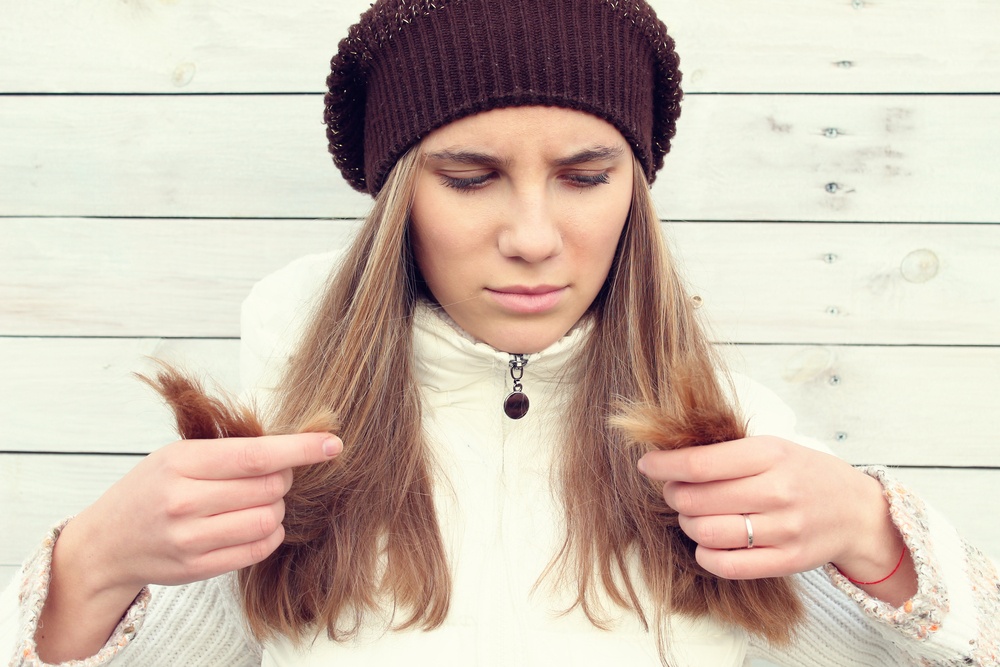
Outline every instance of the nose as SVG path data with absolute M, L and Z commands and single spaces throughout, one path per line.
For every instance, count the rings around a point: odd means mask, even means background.
M 507 208 L 507 219 L 501 229 L 498 240 L 499 248 L 502 255 L 509 258 L 522 260 L 529 263 L 537 263 L 559 254 L 563 247 L 562 231 L 553 207 L 544 191 L 530 194 L 515 195 Z

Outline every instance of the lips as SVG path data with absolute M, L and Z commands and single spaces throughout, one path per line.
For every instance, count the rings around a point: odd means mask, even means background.
M 516 285 L 491 289 L 487 288 L 487 292 L 494 301 L 503 308 L 516 313 L 527 314 L 543 313 L 557 306 L 568 288 L 549 285 L 529 286 Z

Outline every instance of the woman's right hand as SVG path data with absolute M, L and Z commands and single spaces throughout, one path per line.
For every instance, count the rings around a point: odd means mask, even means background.
M 55 545 L 49 592 L 36 637 L 40 656 L 46 663 L 89 657 L 102 647 L 131 602 L 146 584 L 176 585 L 207 579 L 262 561 L 283 542 L 284 497 L 291 485 L 293 468 L 328 461 L 342 451 L 342 442 L 331 434 L 315 433 L 251 438 L 179 441 L 151 453 L 91 505 L 66 525 Z

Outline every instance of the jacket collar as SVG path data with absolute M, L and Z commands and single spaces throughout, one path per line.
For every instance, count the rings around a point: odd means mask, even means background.
M 452 391 L 486 379 L 499 377 L 507 383 L 512 354 L 475 340 L 463 330 L 437 305 L 422 300 L 416 305 L 413 321 L 413 346 L 416 377 L 421 384 L 442 391 Z M 564 336 L 544 350 L 526 356 L 528 361 L 524 376 L 526 385 L 550 384 L 560 382 L 570 367 L 570 361 L 591 328 L 589 320 L 580 322 Z

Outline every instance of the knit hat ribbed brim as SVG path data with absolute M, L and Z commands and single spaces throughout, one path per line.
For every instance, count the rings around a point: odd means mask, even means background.
M 330 152 L 346 180 L 357 190 L 376 195 L 393 165 L 410 147 L 433 130 L 460 118 L 493 108 L 532 105 L 559 106 L 588 112 L 613 124 L 629 142 L 651 182 L 669 150 L 682 97 L 678 61 L 673 42 L 651 8 L 643 0 L 379 0 L 351 28 L 331 63 L 325 114 Z

